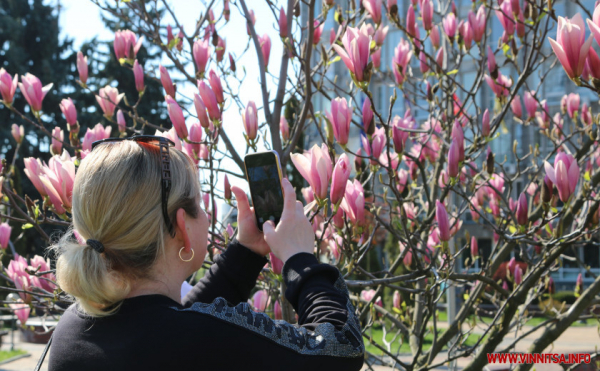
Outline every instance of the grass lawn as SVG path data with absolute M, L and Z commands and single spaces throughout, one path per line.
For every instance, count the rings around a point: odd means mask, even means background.
M 17 349 L 15 349 L 11 351 L 0 351 L 0 362 L 2 362 L 6 360 L 14 357 L 19 355 L 26 354 L 27 352 L 23 350 Z
M 369 339 L 371 339 L 378 344 L 385 348 L 385 344 L 383 342 L 383 329 L 374 327 L 367 331 L 367 336 L 363 336 L 366 349 L 369 353 L 379 355 L 384 353 L 374 345 L 373 345 Z M 410 353 L 410 348 L 408 340 L 402 340 L 400 335 L 391 345 L 391 354 L 397 354 L 399 349 L 401 353 Z M 464 344 L 468 346 L 474 345 L 479 339 L 481 335 L 471 334 L 465 342 Z M 424 343 L 425 343 L 423 348 L 425 351 L 430 348 L 433 340 L 433 334 L 430 333 L 425 336 Z M 386 337 L 386 341 L 392 341 L 394 334 L 388 333 Z M 443 349 L 447 349 L 445 345 Z M 400 345 L 400 340 L 403 343 Z

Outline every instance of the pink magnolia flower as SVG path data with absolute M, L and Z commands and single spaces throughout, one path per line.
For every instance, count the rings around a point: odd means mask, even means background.
M 324 27 L 325 23 L 321 23 L 317 20 L 315 19 L 314 23 L 313 40 L 313 45 L 317 45 L 320 42 Z
M 512 85 L 512 81 L 508 78 L 503 75 L 498 71 L 498 78 L 495 80 L 488 75 L 487 74 L 484 76 L 487 83 L 494 93 L 498 98 L 508 97 L 510 93 L 510 88 Z
M 362 290 L 360 296 L 362 300 L 368 303 L 369 302 L 374 298 L 376 291 L 372 289 L 368 289 L 370 290 Z
M 15 74 L 13 79 L 4 68 L 0 68 L 0 93 L 2 97 L 4 104 L 9 105 L 13 102 L 13 98 L 18 84 L 18 76 L 19 75 Z
M 145 90 L 144 89 L 144 73 L 143 69 L 136 59 L 134 62 L 133 69 L 134 76 L 136 88 L 136 90 L 140 93 Z
M 77 124 L 77 112 L 75 107 L 70 97 L 67 99 L 63 99 L 60 104 L 60 108 L 67 122 L 70 126 Z
M 557 40 L 549 39 L 552 48 L 568 76 L 572 79 L 579 78 L 582 74 L 592 41 L 591 37 L 585 40 L 585 25 L 579 12 L 574 17 L 570 19 L 559 16 L 558 21 Z M 588 20 L 588 24 L 593 33 L 597 29 L 597 25 Z M 596 15 L 597 11 L 593 13 Z
M 203 75 L 206 69 L 206 66 L 208 62 L 210 54 L 210 49 L 209 40 L 204 40 L 198 39 L 200 40 L 195 41 L 193 45 L 193 56 L 197 69 L 197 73 L 201 76 Z
M 462 39 L 464 46 L 467 51 L 471 48 L 474 36 L 473 28 L 469 22 L 461 21 L 458 27 L 460 36 L 462 37 Z
M 440 240 L 445 242 L 450 239 L 450 226 L 447 212 L 445 206 L 438 200 L 436 200 L 436 218 L 438 225 L 438 236 Z
M 381 65 L 381 48 L 378 48 L 377 50 L 373 52 L 371 56 L 373 65 L 373 67 L 379 70 Z
M 364 7 L 370 15 L 375 24 L 379 24 L 381 23 L 382 15 L 382 1 L 380 0 L 363 0 L 362 2 Z
M 413 5 L 411 4 L 410 4 L 407 11 L 406 22 L 406 33 L 410 36 L 408 37 L 415 38 L 417 35 L 417 27 L 415 14 Z
M 250 35 L 251 35 L 250 27 L 249 26 L 248 22 L 250 21 L 253 24 L 251 25 L 255 25 L 256 21 L 256 18 L 253 10 L 249 10 L 249 20 L 247 18 L 247 34 Z
M 88 63 L 87 56 L 84 56 L 82 52 L 80 50 L 77 54 L 77 63 L 76 63 L 80 81 L 84 84 L 87 82 L 88 76 Z
M 5 249 L 9 246 L 9 242 L 12 229 L 9 224 L 6 222 L 0 224 L 0 247 L 1 249 Z
M 176 92 L 176 87 L 173 83 L 167 70 L 164 66 L 160 65 L 159 67 L 161 83 L 167 95 L 171 96 L 171 97 L 175 98 Z
M 410 133 L 405 130 L 411 127 L 410 121 L 406 118 L 402 118 L 396 115 L 392 121 L 392 137 L 394 145 L 395 151 L 400 154 L 404 152 L 405 146 L 406 141 Z
M 209 73 L 209 83 L 215 95 L 216 99 L 219 104 L 222 104 L 224 101 L 223 89 L 222 86 L 221 81 L 218 75 L 212 69 Z
M 574 118 L 576 113 L 578 112 L 580 103 L 580 98 L 579 94 L 574 93 L 570 93 L 567 97 L 567 111 L 570 118 L 572 119 Z
M 130 30 L 118 30 L 115 34 L 114 45 L 114 50 L 117 60 L 126 59 L 132 60 L 135 59 L 144 39 L 143 35 L 138 41 L 135 34 Z
M 117 89 L 108 85 L 99 90 L 99 95 L 96 96 L 96 99 L 102 110 L 107 118 L 112 119 L 116 107 L 124 96 L 124 93 L 119 94 Z
M 506 35 L 513 35 L 515 30 L 515 20 L 513 14 L 513 10 L 510 1 L 505 1 L 500 5 L 500 9 L 495 11 L 498 18 L 501 24 L 505 31 Z
M 329 39 L 330 45 L 333 45 L 336 39 L 336 32 L 334 28 L 330 29 Z
M 525 193 L 521 193 L 521 194 L 518 200 L 516 211 L 516 216 L 518 224 L 522 226 L 526 226 L 528 223 L 528 205 L 527 198 Z
M 490 120 L 489 111 L 490 110 L 486 109 L 482 117 L 482 135 L 487 137 L 490 133 Z
M 538 103 L 534 97 L 535 93 L 535 91 L 530 91 L 532 92 L 527 91 L 529 92 L 525 92 L 523 99 L 524 101 L 525 108 L 527 112 L 528 119 L 532 119 L 536 116 L 537 106 L 538 108 Z
M 126 130 L 126 121 L 122 110 L 119 109 L 117 112 L 117 120 L 118 128 L 119 132 L 124 133 Z
M 451 41 L 455 36 L 457 28 L 457 21 L 456 17 L 454 13 L 449 13 L 443 20 L 442 22 L 444 30 L 444 31 Z
M 367 136 L 361 136 L 361 139 L 363 147 L 367 156 L 372 157 L 371 162 L 374 165 L 378 163 L 376 159 L 380 157 L 386 145 L 385 129 L 382 127 L 375 130 L 370 144 Z
M 194 104 L 198 118 L 202 127 L 207 128 L 210 126 L 210 122 L 207 114 L 206 107 L 203 102 L 201 98 L 198 94 L 194 94 Z
M 326 117 L 331 123 L 335 139 L 344 147 L 348 142 L 349 137 L 350 123 L 352 119 L 353 110 L 351 105 L 348 104 L 345 98 L 337 97 L 331 101 L 331 111 L 326 113 Z
M 423 27 L 426 31 L 430 31 L 433 27 L 433 13 L 434 9 L 433 6 L 433 2 L 430 0 L 423 0 L 421 4 L 421 12 Z
M 14 312 L 22 327 L 25 327 L 25 325 L 29 317 L 30 311 L 30 306 L 27 304 L 23 303 L 20 299 L 17 303 L 13 304 L 9 304 L 10 307 Z
M 457 145 L 458 153 L 460 162 L 464 162 L 465 156 L 464 151 L 465 153 L 464 144 L 464 132 L 460 121 L 456 120 L 453 126 L 451 134 L 452 139 L 456 141 Z
M 258 128 L 258 121 L 256 105 L 253 101 L 249 101 L 244 112 L 242 114 L 242 118 L 244 129 L 249 140 L 253 140 L 256 139 Z
M 581 114 L 581 119 L 583 123 L 587 125 L 591 125 L 593 121 L 591 120 L 593 120 L 590 107 L 588 107 L 587 103 L 585 103 L 582 105 Z
M 265 67 L 267 67 L 269 63 L 270 54 L 271 46 L 271 40 L 269 36 L 265 33 L 263 36 L 259 36 L 258 38 L 260 43 L 261 51 L 263 56 L 264 62 Z
M 561 201 L 566 202 L 575 191 L 580 175 L 580 170 L 577 161 L 572 155 L 561 152 L 557 154 L 554 163 L 554 167 L 547 162 L 544 163 L 546 174 L 551 182 L 557 186 Z
M 283 318 L 281 304 L 280 306 L 279 300 L 277 300 L 274 305 L 274 319 L 277 320 L 282 320 Z
M 398 290 L 395 290 L 393 296 L 393 307 L 397 309 L 400 309 L 400 306 L 402 301 L 401 296 Z
M 514 274 L 514 281 L 516 285 L 519 285 L 522 281 L 523 276 L 523 272 L 521 267 L 522 266 L 518 265 L 515 267 Z
M 39 277 L 36 275 L 30 275 L 30 278 L 33 285 L 51 293 L 56 287 L 56 285 L 43 278 L 46 278 L 53 281 L 57 281 L 55 275 L 51 273 L 47 273 Z M 49 260 L 44 260 L 44 258 L 36 254 L 30 261 L 29 270 L 31 272 L 45 272 L 50 270 L 51 268 Z
M 253 305 L 256 311 L 263 312 L 265 312 L 270 303 L 270 298 L 267 291 L 265 290 L 259 290 L 254 294 L 252 299 Z
M 52 136 L 51 153 L 56 155 L 60 155 L 62 151 L 62 149 L 64 138 L 64 133 L 59 127 L 55 127 L 52 132 Z
M 195 122 L 190 125 L 189 132 L 189 136 L 188 138 L 190 142 L 194 142 L 195 143 L 190 143 L 192 148 L 194 152 L 198 155 L 200 151 L 200 146 L 201 144 L 203 131 L 201 126 L 199 122 Z
M 576 281 L 576 287 L 575 292 L 581 294 L 583 291 L 583 280 L 582 275 L 583 274 L 579 273 L 577 278 Z
M 515 96 L 515 97 L 511 103 L 511 109 L 515 117 L 520 118 L 522 117 L 522 107 L 520 98 L 517 96 Z
M 283 7 L 281 7 L 278 21 L 279 27 L 279 33 L 281 38 L 286 38 L 288 34 L 287 27 L 288 23 L 287 22 L 287 17 L 285 11 Z
M 365 209 L 364 190 L 360 182 L 355 178 L 353 182 L 347 181 L 344 199 L 342 200 L 341 207 L 352 223 L 357 226 L 365 226 Z
M 455 178 L 459 175 L 459 152 L 457 140 L 453 139 L 450 146 L 448 154 L 448 176 Z
M 479 43 L 482 39 L 485 34 L 486 28 L 486 19 L 485 6 L 481 5 L 478 9 L 476 14 L 470 9 L 468 16 L 468 20 L 473 30 L 473 37 L 475 42 Z
M 588 56 L 586 60 L 586 64 L 587 66 L 591 76 L 596 79 L 600 79 L 600 58 L 593 48 L 590 47 Z
M 387 35 L 389 28 L 389 26 L 384 26 L 386 27 L 382 27 L 378 28 L 375 34 L 374 38 L 377 46 L 382 46 Z
M 20 126 L 16 124 L 12 124 L 11 131 L 11 133 L 17 144 L 21 144 L 24 136 L 24 128 L 22 125 Z
M 392 68 L 394 75 L 396 84 L 401 86 L 405 80 L 407 76 L 406 71 L 413 53 L 412 47 L 410 45 L 408 41 L 401 39 L 398 45 L 394 51 L 394 56 L 392 60 Z
M 590 30 L 592 34 L 598 43 L 600 44 L 600 7 L 596 5 L 595 8 L 592 18 L 593 19 L 587 19 L 587 23 Z M 583 27 L 578 23 L 578 25 L 583 33 L 585 33 L 585 31 Z M 573 16 L 573 21 L 575 21 L 575 17 L 580 14 L 578 13 L 574 18 Z
M 43 168 L 44 175 L 40 176 L 40 179 L 44 185 L 51 200 L 58 210 L 57 201 L 61 207 L 69 209 L 72 207 L 72 197 L 75 175 L 75 166 L 73 160 L 65 150 L 59 157 L 58 153 L 49 159 L 48 166 Z M 53 193 L 59 197 L 59 200 L 53 200 Z M 49 182 L 50 186 L 45 182 L 45 178 Z
M 332 204 L 337 205 L 342 199 L 345 193 L 346 185 L 351 171 L 350 162 L 347 155 L 344 152 L 339 158 L 335 165 L 332 175 L 331 187 L 330 194 L 330 200 Z
M 440 38 L 439 27 L 434 25 L 431 30 L 430 33 L 430 40 L 434 48 L 439 48 L 440 44 Z
M 169 95 L 165 95 L 165 100 L 167 104 L 167 108 L 170 120 L 177 133 L 180 138 L 184 139 L 188 137 L 188 131 L 182 109 L 176 101 Z
M 340 56 L 349 70 L 354 76 L 357 81 L 361 82 L 365 80 L 365 72 L 369 62 L 371 37 L 368 35 L 365 24 L 360 29 L 356 28 L 348 27 L 342 39 L 343 48 L 336 44 L 332 45 L 332 46 Z
M 287 142 L 289 139 L 290 131 L 289 133 L 290 128 L 288 122 L 284 116 L 281 116 L 280 121 L 280 132 L 284 142 Z
M 208 84 L 203 81 L 199 81 L 198 86 L 199 92 L 203 102 L 207 109 L 209 116 L 212 120 L 221 120 L 221 112 L 220 112 L 216 96 Z
M 181 151 L 182 149 L 182 145 L 180 140 L 176 132 L 174 127 L 173 127 L 167 131 L 162 132 L 158 130 L 157 129 L 154 135 L 158 136 L 162 136 L 169 139 L 175 143 L 175 148 Z
M 43 198 L 47 196 L 47 194 L 44 187 L 39 178 L 42 173 L 42 169 L 43 167 L 42 162 L 38 159 L 31 157 L 24 159 L 25 170 L 23 170 Z
M 53 82 L 43 87 L 40 80 L 35 76 L 29 73 L 28 72 L 25 76 L 21 76 L 21 83 L 18 83 L 21 92 L 26 99 L 29 104 L 33 112 L 38 112 L 42 110 L 42 102 L 47 93 L 49 92 L 53 85 Z
M 327 146 L 324 144 L 320 147 L 315 144 L 311 149 L 311 150 L 303 155 L 299 154 L 291 154 L 292 161 L 300 173 L 309 184 L 313 191 L 316 198 L 323 200 L 327 197 L 327 190 L 332 174 L 333 167 L 331 159 L 329 155 Z

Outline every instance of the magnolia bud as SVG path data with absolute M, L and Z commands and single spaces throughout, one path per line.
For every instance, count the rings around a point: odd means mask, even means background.
M 486 168 L 489 175 L 495 174 L 494 173 L 494 156 L 493 152 L 489 151 L 487 155 L 486 164 Z

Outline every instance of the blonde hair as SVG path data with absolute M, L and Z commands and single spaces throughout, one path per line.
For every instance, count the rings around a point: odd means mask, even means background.
M 74 229 L 81 235 L 78 242 L 70 229 L 52 248 L 58 255 L 56 267 L 57 281 L 62 290 L 75 297 L 81 309 L 91 316 L 106 316 L 115 312 L 129 292 L 131 279 L 150 278 L 150 271 L 159 255 L 164 253 L 164 242 L 169 233 L 162 213 L 161 184 L 161 163 L 158 145 L 129 141 L 103 143 L 82 161 L 75 178 L 73 193 L 72 213 Z M 182 207 L 188 215 L 197 218 L 200 210 L 198 199 L 200 189 L 197 170 L 189 157 L 182 152 L 171 147 L 169 151 L 171 159 L 171 187 L 168 203 L 169 220 L 174 224 L 177 210 Z M 89 239 L 100 241 L 105 249 L 104 253 L 99 253 L 84 242 Z

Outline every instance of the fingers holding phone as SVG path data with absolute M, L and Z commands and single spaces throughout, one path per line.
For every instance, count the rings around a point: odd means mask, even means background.
M 263 226 L 263 230 L 266 241 L 275 255 L 285 263 L 291 256 L 302 252 L 313 253 L 314 249 L 314 232 L 309 220 L 304 214 L 304 208 L 301 202 L 296 200 L 295 192 L 291 184 L 287 179 L 282 179 L 282 185 L 284 196 L 284 206 L 280 221 L 277 226 L 271 221 L 266 221 Z

